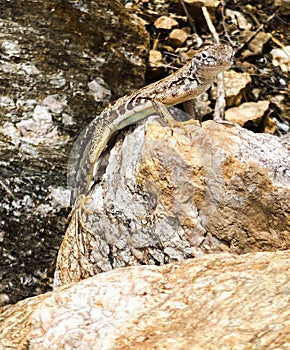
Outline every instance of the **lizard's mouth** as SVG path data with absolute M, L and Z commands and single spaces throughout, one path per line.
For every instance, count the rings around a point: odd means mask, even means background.
M 207 57 L 203 57 L 203 61 L 198 61 L 198 67 L 197 71 L 199 76 L 207 79 L 211 79 L 221 72 L 225 71 L 231 67 L 234 62 L 235 52 L 231 46 L 225 45 L 218 46 L 214 46 L 208 50 L 208 54 Z
M 234 61 L 226 61 L 228 62 L 224 62 L 218 66 L 212 66 L 202 67 L 199 71 L 198 76 L 201 77 L 211 80 L 212 79 L 218 74 L 227 70 L 232 66 L 233 62 Z

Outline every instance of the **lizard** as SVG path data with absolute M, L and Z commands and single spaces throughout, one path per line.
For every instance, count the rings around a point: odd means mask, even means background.
M 174 123 L 175 122 L 166 108 L 183 102 L 186 112 L 191 100 L 208 89 L 217 75 L 231 67 L 234 59 L 234 50 L 229 45 L 212 45 L 202 48 L 189 62 L 169 76 L 121 98 L 104 109 L 102 113 L 93 120 L 85 132 L 81 147 L 77 168 L 75 169 L 74 186 L 71 197 L 73 206 L 68 218 L 69 225 L 60 252 L 76 244 L 78 250 L 66 256 L 66 261 L 72 255 L 81 254 L 86 262 L 86 243 L 80 229 L 88 231 L 82 217 L 82 213 L 89 210 L 85 205 L 93 185 L 95 167 L 98 163 L 97 160 L 104 150 L 113 134 L 128 125 L 136 123 L 157 111 L 159 115 Z M 80 262 L 74 265 L 76 275 L 85 273 L 80 266 Z M 62 265 L 63 253 L 59 253 L 57 264 Z M 180 126 L 183 122 L 177 122 Z M 58 270 L 56 276 L 60 275 Z
M 75 209 L 78 207 L 77 200 L 89 193 L 93 179 L 95 166 L 99 157 L 105 148 L 112 135 L 117 131 L 131 124 L 133 124 L 143 119 L 157 111 L 163 117 L 168 120 L 171 117 L 166 108 L 178 104 L 183 103 L 186 111 L 190 114 L 190 104 L 195 97 L 199 95 L 210 87 L 215 77 L 220 73 L 230 68 L 233 63 L 234 57 L 234 51 L 231 46 L 225 45 L 211 45 L 205 47 L 195 54 L 192 60 L 182 67 L 170 75 L 119 99 L 103 110 L 102 113 L 93 120 L 88 128 L 90 135 L 86 137 L 79 160 L 74 183 L 74 188 L 71 199 Z

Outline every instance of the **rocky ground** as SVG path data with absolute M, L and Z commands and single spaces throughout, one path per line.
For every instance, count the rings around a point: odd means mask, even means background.
M 290 118 L 289 69 L 289 1 L 283 0 L 256 2 L 234 1 L 154 0 L 101 1 L 0 1 L 0 153 L 1 157 L 0 186 L 0 306 L 0 349 L 62 349 L 66 348 L 143 349 L 289 349 L 289 251 L 290 247 L 289 198 L 289 128 Z M 70 151 L 79 134 L 107 104 L 133 90 L 166 76 L 190 60 L 198 48 L 218 41 L 232 45 L 236 51 L 236 60 L 232 68 L 205 93 L 196 99 L 193 112 L 202 125 L 166 126 L 153 119 L 127 128 L 114 139 L 101 159 L 98 176 L 88 199 L 88 211 L 83 213 L 83 224 L 77 236 L 65 222 L 70 210 L 70 183 L 67 179 L 67 170 L 71 165 Z M 51 292 L 56 268 L 55 287 L 65 285 Z M 180 118 L 180 110 L 173 110 L 174 117 Z M 216 123 L 222 116 L 227 123 Z
M 185 63 L 199 46 L 213 42 L 213 30 L 209 28 L 203 9 L 192 1 L 139 1 L 109 2 L 59 1 L 43 2 L 17 1 L 0 1 L 1 13 L 0 65 L 1 89 L 0 101 L 1 115 L 0 145 L 1 159 L 0 189 L 1 193 L 0 214 L 1 264 L 1 299 L 3 304 L 15 302 L 26 297 L 42 293 L 51 289 L 57 253 L 65 231 L 65 223 L 69 210 L 69 191 L 66 187 L 66 173 L 69 151 L 74 140 L 81 130 L 109 102 L 139 87 L 165 76 Z M 221 41 L 232 44 L 237 51 L 235 64 L 232 71 L 226 75 L 226 119 L 238 123 L 249 130 L 283 136 L 289 130 L 289 61 L 287 56 L 289 31 L 287 2 L 218 2 L 206 3 L 207 9 Z M 197 115 L 204 120 L 212 119 L 214 115 L 216 90 L 212 88 L 195 106 Z

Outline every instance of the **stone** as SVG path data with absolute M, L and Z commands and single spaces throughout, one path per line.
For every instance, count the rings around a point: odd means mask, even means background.
M 274 66 L 278 66 L 281 68 L 282 72 L 288 73 L 290 70 L 290 60 L 289 55 L 290 57 L 290 46 L 286 46 L 281 49 L 280 48 L 274 49 L 270 52 L 273 58 L 273 64 Z
M 160 64 L 162 60 L 162 53 L 160 51 L 156 50 L 150 50 L 149 55 L 149 63 L 152 65 Z
M 174 47 L 178 47 L 182 46 L 187 39 L 188 38 L 188 34 L 185 30 L 179 29 L 174 29 L 170 32 L 169 36 L 169 40 L 168 40 L 171 46 L 172 45 Z
M 225 120 L 244 126 L 248 121 L 251 121 L 259 123 L 262 118 L 269 107 L 269 101 L 259 101 L 257 102 L 249 102 L 241 104 L 239 107 L 236 107 L 228 109 L 225 113 Z
M 240 105 L 243 98 L 244 98 L 245 92 L 247 88 L 251 82 L 252 81 L 251 76 L 249 73 L 242 73 L 236 72 L 232 70 L 230 70 L 223 73 L 224 79 L 225 88 L 226 96 L 227 106 L 231 107 L 232 106 L 238 106 Z
M 251 253 L 238 256 L 223 253 L 210 255 L 164 266 L 138 266 L 111 271 L 36 297 L 31 298 L 0 308 L 0 348 L 24 350 L 97 349 L 109 350 L 134 349 L 204 349 L 244 350 L 253 349 L 285 349 L 289 348 L 290 330 L 290 311 L 289 307 L 290 285 L 290 255 L 289 251 Z
M 62 196 L 67 195 L 66 182 L 67 166 L 70 150 L 76 136 L 109 102 L 118 98 L 145 84 L 145 61 L 149 47 L 148 33 L 135 15 L 130 14 L 119 1 L 98 0 L 66 1 L 15 0 L 0 2 L 1 15 L 0 56 L 0 151 L 1 165 L 0 188 L 1 192 L 0 213 L 0 231 L 4 237 L 1 246 L 1 264 L 0 293 L 5 294 L 11 303 L 28 296 L 38 294 L 51 289 L 56 256 L 66 227 L 65 222 L 69 206 L 55 207 L 50 195 L 50 187 L 63 190 Z M 100 76 L 105 81 L 104 88 L 109 87 L 109 91 L 96 85 L 101 85 Z M 46 279 L 41 278 L 43 274 L 48 275 Z
M 217 8 L 220 4 L 221 2 L 218 0 L 184 0 L 185 3 L 192 5 L 200 6 L 204 6 L 208 8 Z
M 178 26 L 178 22 L 174 19 L 170 17 L 166 16 L 160 16 L 159 19 L 158 17 L 154 23 L 155 27 L 161 29 L 168 29 L 168 30 L 173 28 L 174 27 Z

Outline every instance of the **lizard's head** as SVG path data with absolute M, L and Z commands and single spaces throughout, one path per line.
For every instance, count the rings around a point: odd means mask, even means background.
M 213 46 L 208 46 L 199 51 L 194 57 L 194 61 L 197 69 L 198 76 L 208 79 L 211 79 L 219 73 L 224 71 L 231 67 L 233 63 L 234 59 L 234 51 L 231 46 L 225 45 L 211 45 Z

